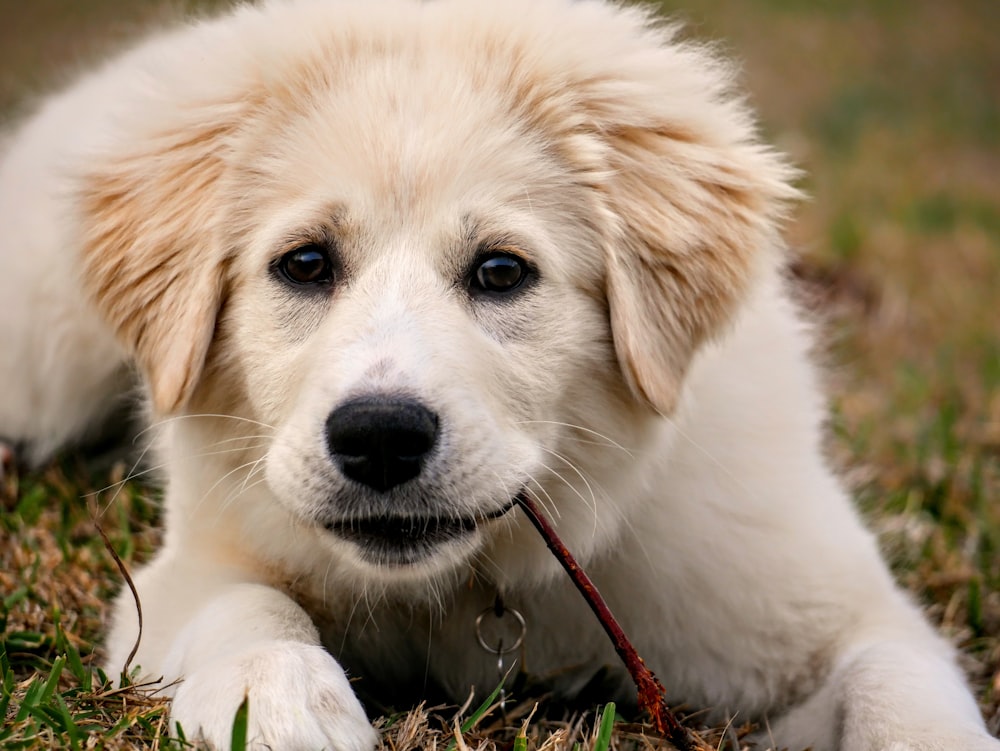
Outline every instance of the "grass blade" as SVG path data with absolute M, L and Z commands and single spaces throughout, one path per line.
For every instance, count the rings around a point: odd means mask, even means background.
M 605 707 L 602 714 L 594 746 L 592 751 L 609 751 L 615 719 L 616 711 L 616 704 L 610 701 Z
M 475 726 L 488 712 L 500 694 L 506 680 L 502 680 L 493 691 L 460 726 L 460 732 L 463 734 L 472 730 Z M 445 751 L 453 751 L 456 747 L 456 742 L 452 740 Z
M 49 677 L 46 681 L 38 699 L 39 705 L 46 705 L 50 703 L 58 685 L 58 682 L 66 662 L 66 656 L 59 656 L 54 660 Z
M 249 705 L 249 697 L 245 696 L 235 715 L 232 728 L 231 741 L 231 751 L 245 751 L 247 742 Z

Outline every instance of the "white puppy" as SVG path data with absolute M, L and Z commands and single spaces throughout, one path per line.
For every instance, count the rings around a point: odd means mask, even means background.
M 763 742 L 796 749 L 996 751 L 949 648 L 896 586 L 819 448 L 824 405 L 809 356 L 810 335 L 784 290 L 779 224 L 794 193 L 785 161 L 757 141 L 750 115 L 729 88 L 730 69 L 639 9 L 565 0 L 276 0 L 157 36 L 51 99 L 9 139 L 0 167 L 0 379 L 0 431 L 37 462 L 101 416 L 128 361 L 143 375 L 166 469 L 166 543 L 136 578 L 146 622 L 136 661 L 142 675 L 177 682 L 172 713 L 188 732 L 224 748 L 235 711 L 247 694 L 253 744 L 279 749 L 370 749 L 377 740 L 344 672 L 377 698 L 437 688 L 458 699 L 496 685 L 496 659 L 477 644 L 475 618 L 499 595 L 527 621 L 521 668 L 570 695 L 608 665 L 624 700 L 632 690 L 604 636 L 512 500 L 523 490 L 537 496 L 571 550 L 584 562 L 672 699 L 761 722 Z M 138 631 L 133 602 L 120 598 L 107 646 L 109 670 L 121 670 Z

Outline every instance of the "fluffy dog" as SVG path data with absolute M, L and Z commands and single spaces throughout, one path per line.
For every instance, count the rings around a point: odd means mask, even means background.
M 570 696 L 607 665 L 622 700 L 631 690 L 602 632 L 512 501 L 522 491 L 538 497 L 568 546 L 587 566 L 672 699 L 761 722 L 761 741 L 795 749 L 996 751 L 949 648 L 896 586 L 819 448 L 824 404 L 809 356 L 810 333 L 785 292 L 780 223 L 795 195 L 792 169 L 756 137 L 752 118 L 730 87 L 730 68 L 641 9 L 566 0 L 277 0 L 157 35 L 51 99 L 8 140 L 0 169 L 1 291 L 0 430 L 36 462 L 101 417 L 130 361 L 143 377 L 165 475 L 165 547 L 136 577 L 146 623 L 134 667 L 175 687 L 172 714 L 188 734 L 224 748 L 238 704 L 248 695 L 251 741 L 274 749 L 371 749 L 377 739 L 346 676 L 375 697 L 439 689 L 458 700 L 496 685 L 496 659 L 477 645 L 474 622 L 498 594 L 527 621 L 521 668 Z M 138 631 L 134 605 L 128 595 L 117 601 L 107 646 L 109 670 L 121 670 Z

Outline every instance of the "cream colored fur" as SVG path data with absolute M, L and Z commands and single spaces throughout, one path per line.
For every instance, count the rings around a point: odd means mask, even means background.
M 493 0 L 276 0 L 155 36 L 50 100 L 10 138 L 0 166 L 0 431 L 39 461 L 101 416 L 129 360 L 143 375 L 165 475 L 166 544 L 136 578 L 145 616 L 138 674 L 175 686 L 172 714 L 192 736 L 226 748 L 234 712 L 248 694 L 252 744 L 277 749 L 370 749 L 377 741 L 343 669 L 367 692 L 436 685 L 458 700 L 496 685 L 496 661 L 476 644 L 472 623 L 499 591 L 528 621 L 523 668 L 569 695 L 606 665 L 625 700 L 631 691 L 609 643 L 520 512 L 514 509 L 408 565 L 378 565 L 325 526 L 353 515 L 402 513 L 471 518 L 502 510 L 523 487 L 538 497 L 565 541 L 589 569 L 672 700 L 761 724 L 760 744 L 831 751 L 996 751 L 950 650 L 896 585 L 819 448 L 825 405 L 809 355 L 812 335 L 785 291 L 780 222 L 795 195 L 787 163 L 757 140 L 750 115 L 730 89 L 730 68 L 643 12 L 593 1 Z M 445 429 L 421 476 L 385 494 L 362 492 L 338 471 L 325 446 L 326 416 L 352 396 L 403 392 L 432 407 Z M 466 273 L 483 247 L 507 249 L 531 260 L 539 272 L 530 289 L 499 302 L 469 294 Z M 277 258 L 307 241 L 333 244 L 343 264 L 331 289 L 317 296 L 292 289 L 272 272 Z M 120 671 L 136 636 L 135 607 L 127 593 L 117 601 L 107 647 L 107 669 Z

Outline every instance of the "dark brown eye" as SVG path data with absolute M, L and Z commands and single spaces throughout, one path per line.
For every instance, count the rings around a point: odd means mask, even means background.
M 510 292 L 518 288 L 523 284 L 529 273 L 529 269 L 525 261 L 514 255 L 502 253 L 497 253 L 482 260 L 475 269 L 471 282 L 473 287 L 483 291 L 498 293 L 505 293 Z
M 316 245 L 306 245 L 291 251 L 282 256 L 277 263 L 277 269 L 286 280 L 296 285 L 308 285 L 327 284 L 333 281 L 333 265 L 328 252 L 323 247 Z

